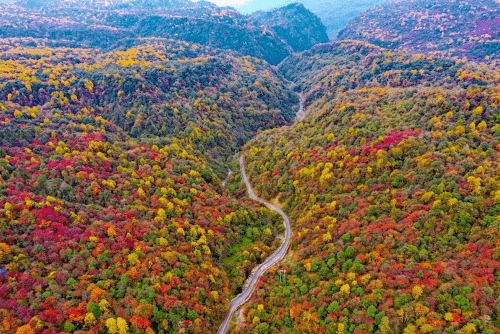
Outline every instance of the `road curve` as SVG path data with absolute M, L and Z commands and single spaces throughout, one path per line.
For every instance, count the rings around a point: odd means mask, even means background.
M 244 290 L 231 301 L 224 320 L 218 329 L 217 334 L 225 334 L 235 311 L 250 298 L 254 290 L 256 284 L 260 278 L 266 271 L 268 269 L 282 259 L 283 259 L 290 245 L 292 233 L 289 217 L 276 205 L 266 201 L 256 196 L 251 185 L 250 184 L 245 171 L 243 155 L 239 157 L 239 162 L 243 180 L 247 188 L 248 193 L 251 199 L 255 200 L 265 205 L 271 210 L 278 212 L 282 216 L 286 230 L 285 233 L 285 239 L 282 245 L 262 263 L 254 269 L 251 275 L 247 279 L 245 283 Z

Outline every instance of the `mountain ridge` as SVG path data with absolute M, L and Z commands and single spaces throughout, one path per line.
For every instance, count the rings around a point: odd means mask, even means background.
M 324 26 L 316 16 L 302 6 L 293 5 L 276 11 L 276 14 L 281 13 L 279 20 L 270 21 L 259 16 L 243 15 L 231 8 L 222 8 L 207 2 L 198 3 L 185 0 L 181 1 L 122 1 L 107 2 L 108 6 L 100 7 L 93 1 L 82 2 L 53 0 L 53 2 L 40 4 L 40 6 L 28 6 L 30 2 L 22 2 L 23 6 L 12 4 L 0 4 L 3 14 L 0 14 L 0 37 L 28 37 L 53 40 L 53 46 L 88 47 L 98 47 L 108 50 L 123 46 L 130 47 L 139 38 L 152 37 L 173 38 L 218 48 L 235 50 L 243 54 L 262 58 L 273 64 L 277 64 L 292 52 L 308 49 L 316 43 L 329 41 Z

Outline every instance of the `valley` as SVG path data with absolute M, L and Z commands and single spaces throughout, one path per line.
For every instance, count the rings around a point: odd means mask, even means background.
M 100 333 L 121 334 L 227 333 L 348 334 L 500 333 L 500 65 L 496 46 L 499 2 L 484 0 L 437 1 L 408 0 L 387 2 L 357 15 L 334 41 L 329 41 L 327 26 L 302 4 L 295 3 L 267 11 L 245 14 L 207 2 L 160 0 L 11 1 L 1 1 L 0 27 L 0 333 L 13 334 Z

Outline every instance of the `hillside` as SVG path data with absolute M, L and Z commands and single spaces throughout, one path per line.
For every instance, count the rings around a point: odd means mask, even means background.
M 42 45 L 26 49 L 15 39 L 1 45 L 0 71 L 0 305 L 2 333 L 63 332 L 113 330 L 116 326 L 138 331 L 165 333 L 200 333 L 215 332 L 232 295 L 237 292 L 251 269 L 275 248 L 273 241 L 279 231 L 278 216 L 246 199 L 238 200 L 226 193 L 212 167 L 224 164 L 227 157 L 260 129 L 286 124 L 291 119 L 296 98 L 286 90 L 265 61 L 177 41 L 151 41 L 127 50 L 104 53 L 89 49 L 50 48 Z
M 497 240 L 500 202 L 499 189 L 500 97 L 498 72 L 488 70 L 484 65 L 462 64 L 445 59 L 387 51 L 363 42 L 338 42 L 324 45 L 287 59 L 281 66 L 289 78 L 301 80 L 298 88 L 307 96 L 309 116 L 296 125 L 263 132 L 245 146 L 247 170 L 257 192 L 264 198 L 276 198 L 291 216 L 294 234 L 286 262 L 266 275 L 243 314 L 244 322 L 240 321 L 232 333 L 267 332 L 308 333 L 429 333 L 434 332 L 497 333 L 499 324 L 498 310 L 500 261 Z M 288 272 L 284 284 L 278 273 L 278 269 Z
M 309 1 L 305 0 L 306 8 L 308 8 L 324 22 L 328 36 L 332 40 L 336 40 L 339 32 L 347 26 L 351 20 L 358 16 L 362 12 L 372 7 L 380 4 L 386 2 L 386 0 L 356 0 L 346 1 L 340 0 L 318 1 Z
M 100 48 L 106 50 L 121 49 L 133 46 L 141 39 L 153 37 L 160 38 L 172 38 L 215 48 L 234 50 L 242 54 L 261 58 L 273 64 L 277 64 L 293 51 L 301 51 L 309 48 L 316 43 L 328 41 L 325 28 L 317 18 L 304 8 L 294 11 L 292 16 L 283 17 L 279 23 L 274 23 L 272 28 L 248 16 L 242 15 L 232 8 L 220 8 L 208 2 L 174 1 L 110 1 L 106 7 L 101 2 L 91 1 L 78 2 L 67 0 L 54 0 L 47 2 L 21 1 L 16 4 L 0 3 L 0 37 L 6 38 L 15 37 L 28 37 L 42 39 L 48 39 L 51 46 Z M 291 29 L 292 33 L 284 40 L 283 31 Z M 290 44 L 295 39 L 301 42 Z
M 51 49 L 42 45 L 32 48 L 4 46 L 3 60 L 6 65 L 4 83 L 0 89 L 0 96 L 11 103 L 10 113 L 25 106 L 38 107 L 40 113 L 50 112 L 77 113 L 83 109 L 93 112 L 116 125 L 133 138 L 161 138 L 163 143 L 186 138 L 194 139 L 193 147 L 211 161 L 221 163 L 243 143 L 249 139 L 260 129 L 283 125 L 292 120 L 298 97 L 288 91 L 266 62 L 255 58 L 237 56 L 226 51 L 216 50 L 185 42 L 151 40 L 139 46 L 122 51 L 103 53 L 88 49 Z M 7 127 L 0 137 L 0 143 L 10 145 L 19 138 L 10 134 L 20 131 L 14 124 L 6 123 Z M 49 66 L 46 59 L 55 62 Z
M 405 0 L 389 2 L 367 10 L 351 21 L 348 25 L 339 35 L 339 39 L 358 39 L 367 41 L 383 47 L 401 49 L 420 53 L 439 52 L 440 54 L 461 57 L 465 56 L 471 59 L 482 60 L 486 57 L 500 58 L 500 3 L 493 0 L 435 0 L 431 1 L 423 0 Z

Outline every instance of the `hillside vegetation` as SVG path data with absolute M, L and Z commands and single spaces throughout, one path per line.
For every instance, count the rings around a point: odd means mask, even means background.
M 296 81 L 307 96 L 309 116 L 294 126 L 263 132 L 245 146 L 249 174 L 259 195 L 265 198 L 277 198 L 291 215 L 294 233 L 291 250 L 283 267 L 288 273 L 286 282 L 282 283 L 276 269 L 266 276 L 244 314 L 246 322 L 235 329 L 235 333 L 263 332 L 314 333 L 429 333 L 433 332 L 498 333 L 500 292 L 497 285 L 500 269 L 498 241 L 500 206 L 499 160 L 500 156 L 500 97 L 498 72 L 488 70 L 486 66 L 455 62 L 430 56 L 415 56 L 383 50 L 378 47 L 360 42 L 340 42 L 321 46 L 286 60 L 280 67 L 290 79 Z
M 260 11 L 271 12 L 271 8 L 277 8 L 294 3 L 300 3 L 317 16 L 326 27 L 326 32 L 330 39 L 335 40 L 339 32 L 346 27 L 348 23 L 362 12 L 376 5 L 386 2 L 386 0 L 353 0 L 349 1 L 337 0 L 301 0 L 297 1 L 293 0 L 269 0 L 265 2 L 254 0 L 250 0 L 234 6 L 242 13 L 249 14 Z
M 85 331 L 93 333 L 122 331 L 168 333 L 198 333 L 215 332 L 232 295 L 240 288 L 252 268 L 273 250 L 279 217 L 249 201 L 228 197 L 212 167 L 214 160 L 221 164 L 227 156 L 259 129 L 284 124 L 292 117 L 292 98 L 264 61 L 211 50 L 210 56 L 202 46 L 182 42 L 152 42 L 124 51 L 101 53 L 94 50 L 38 47 L 25 49 L 12 40 L 3 46 L 0 62 L 0 175 L 0 333 L 51 333 Z M 291 107 L 285 111 L 286 99 Z
M 302 4 L 294 3 L 287 6 L 275 9 L 265 12 L 260 11 L 250 15 L 258 25 L 268 27 L 274 30 L 279 37 L 292 47 L 293 51 L 303 51 L 309 49 L 315 44 L 319 42 L 328 42 L 328 36 L 325 27 L 319 18 L 311 12 L 306 9 Z
M 13 0 L 0 3 L 0 334 L 92 333 L 97 334 L 215 334 L 232 299 L 242 291 L 246 277 L 287 239 L 281 216 L 249 199 L 235 160 L 243 153 L 249 179 L 259 197 L 282 207 L 292 221 L 292 240 L 286 257 L 261 277 L 260 271 L 252 277 L 258 285 L 228 328 L 230 333 L 343 334 L 424 334 L 429 333 L 500 334 L 500 61 L 498 57 L 498 3 L 490 0 L 400 0 L 367 11 L 351 23 L 336 42 L 327 42 L 325 27 L 318 18 L 299 3 L 249 16 L 202 1 L 174 0 Z M 305 119 L 294 121 L 296 113 L 304 104 Z
M 22 110 L 26 107 L 37 109 L 35 116 L 48 113 L 94 113 L 118 126 L 134 138 L 160 138 L 164 142 L 170 142 L 174 139 L 190 145 L 213 161 L 220 158 L 219 163 L 260 129 L 284 125 L 293 118 L 297 97 L 288 90 L 265 61 L 255 58 L 243 57 L 185 42 L 174 42 L 152 41 L 127 50 L 104 53 L 88 49 L 51 49 L 46 47 L 28 48 L 4 46 L 3 60 L 4 68 L 4 83 L 0 89 L 0 96 L 9 103 L 2 117 L 7 124 L 0 137 L 4 144 L 22 143 L 24 138 L 34 138 L 33 125 L 24 131 L 25 135 L 19 137 L 19 127 L 15 122 L 9 123 L 16 108 L 28 119 L 31 113 Z

